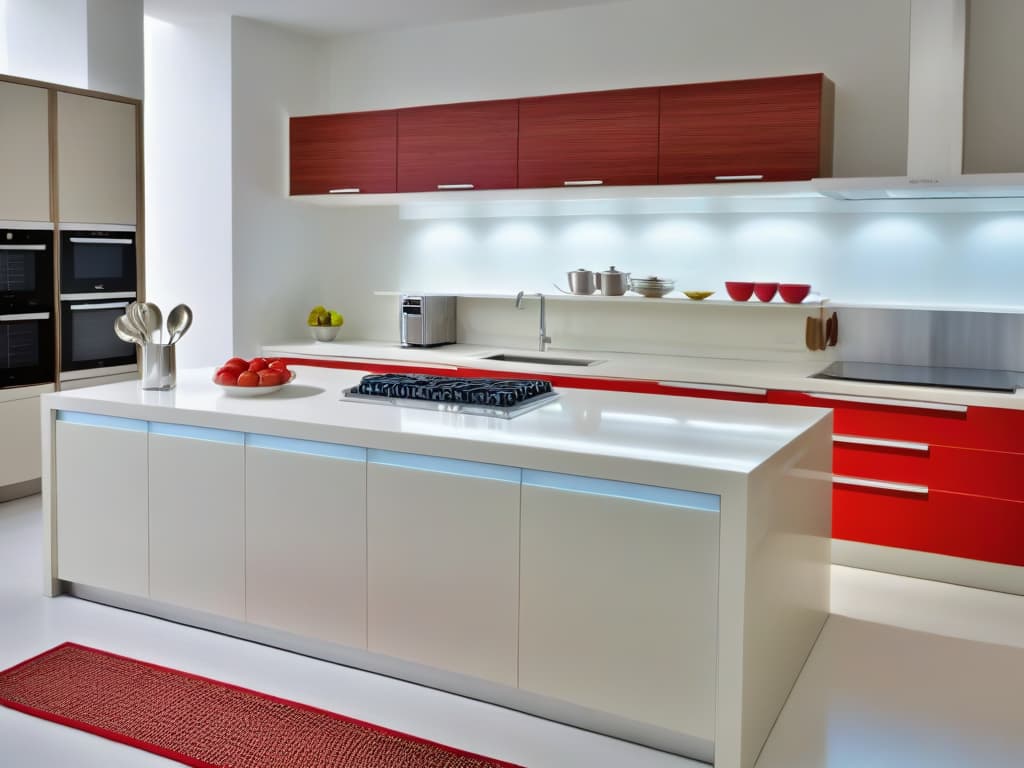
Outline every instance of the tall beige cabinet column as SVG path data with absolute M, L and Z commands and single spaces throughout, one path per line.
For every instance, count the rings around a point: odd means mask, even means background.
M 0 187 L 0 220 L 50 222 L 49 110 L 47 89 L 16 83 L 0 81 L 0 144 L 0 178 L 4 179 Z
M 135 225 L 137 196 L 137 148 L 136 144 L 137 108 L 135 104 L 64 92 L 59 92 L 57 108 L 57 172 L 60 222 Z

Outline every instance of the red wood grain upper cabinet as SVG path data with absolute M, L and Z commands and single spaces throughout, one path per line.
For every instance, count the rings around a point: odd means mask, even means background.
M 290 195 L 339 193 L 392 193 L 396 191 L 396 154 L 397 116 L 394 110 L 290 118 Z
M 409 108 L 398 111 L 397 187 L 399 192 L 431 191 L 441 189 L 509 189 L 516 188 L 518 100 L 501 100 Z
M 519 188 L 558 187 L 584 182 L 608 185 L 657 184 L 658 124 L 659 88 L 641 88 L 520 99 L 519 121 Z
M 804 75 L 672 86 L 661 88 L 659 183 L 700 183 L 737 180 L 785 181 L 830 176 L 832 165 L 832 124 L 834 86 L 823 74 Z

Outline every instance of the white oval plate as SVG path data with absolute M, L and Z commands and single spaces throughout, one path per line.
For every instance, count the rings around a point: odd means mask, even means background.
M 278 391 L 292 382 L 295 378 L 295 372 L 292 371 L 290 380 L 283 384 L 271 386 L 263 386 L 247 387 L 223 385 L 213 382 L 216 386 L 222 390 L 225 395 L 235 397 L 256 397 L 270 394 Z

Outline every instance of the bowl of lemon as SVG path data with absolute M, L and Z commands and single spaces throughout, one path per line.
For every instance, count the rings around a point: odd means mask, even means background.
M 344 321 L 343 316 L 336 311 L 327 309 L 322 306 L 316 306 L 310 312 L 307 319 L 307 324 L 314 340 L 321 342 L 333 341 L 337 336 Z

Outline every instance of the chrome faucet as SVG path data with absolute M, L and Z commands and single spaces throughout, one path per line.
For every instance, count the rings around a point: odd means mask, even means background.
M 541 292 L 534 294 L 539 298 L 540 302 L 539 330 L 538 349 L 542 352 L 546 351 L 546 345 L 551 343 L 552 339 L 546 334 L 546 322 L 545 297 Z M 523 303 L 524 291 L 519 291 L 516 296 L 515 301 L 515 305 L 516 309 L 523 309 Z

